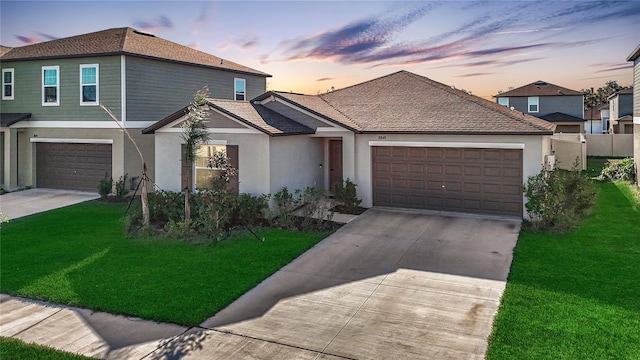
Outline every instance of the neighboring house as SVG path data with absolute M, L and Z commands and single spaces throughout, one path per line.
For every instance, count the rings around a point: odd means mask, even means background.
M 154 136 L 141 136 L 141 130 L 180 108 L 193 99 L 193 94 L 207 84 L 212 97 L 243 101 L 265 93 L 268 74 L 129 28 L 116 28 L 107 30 L 14 48 L 1 47 L 2 88 L 0 142 L 2 153 L 0 185 L 7 189 L 23 186 L 30 186 L 97 191 L 98 182 L 107 174 L 116 179 L 124 174 L 139 176 L 142 170 L 138 154 L 116 123 L 99 107 L 100 103 L 112 110 L 121 123 L 136 139 L 144 154 L 150 177 L 154 179 Z
M 587 110 L 586 109 L 584 113 L 585 125 L 585 132 L 589 134 L 602 134 L 608 132 L 610 116 L 609 105 L 610 104 L 606 103 L 599 106 L 599 107 Z
M 523 217 L 523 183 L 528 177 L 538 173 L 551 151 L 550 140 L 555 124 L 504 107 L 413 73 L 401 71 L 322 95 L 306 95 L 269 91 L 247 102 L 212 99 L 208 101 L 210 116 L 208 124 L 211 140 L 200 148 L 203 162 L 212 151 L 226 150 L 238 167 L 239 191 L 256 194 L 274 194 L 286 186 L 291 190 L 311 186 L 328 189 L 332 183 L 348 178 L 356 183 L 358 195 L 365 207 L 382 206 L 515 216 Z M 183 141 L 180 136 L 180 125 L 185 120 L 184 109 L 145 129 L 144 133 L 155 134 L 156 168 L 156 181 L 161 189 L 178 191 L 184 188 L 183 180 L 195 171 L 195 187 L 199 187 L 197 178 L 211 170 L 197 164 L 192 167 L 181 162 Z
M 565 88 L 543 81 L 537 81 L 530 84 L 504 92 L 494 96 L 498 104 L 508 107 L 526 114 L 541 118 L 556 124 L 556 132 L 573 133 L 584 133 L 584 99 L 583 94 L 578 91 Z
M 634 158 L 636 173 L 636 178 L 639 185 L 640 185 L 640 43 L 627 58 L 626 61 L 632 61 L 634 65 L 633 76 L 633 98 L 634 102 L 633 113 L 634 153 Z
M 626 88 L 628 89 L 623 89 L 613 94 L 608 97 L 611 117 L 610 118 L 610 133 L 621 134 L 629 134 L 633 133 L 633 119 L 634 99 L 633 88 Z

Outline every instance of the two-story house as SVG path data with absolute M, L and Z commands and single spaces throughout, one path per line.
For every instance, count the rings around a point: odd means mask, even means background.
M 633 119 L 634 99 L 633 88 L 628 88 L 626 89 L 622 89 L 608 97 L 610 112 L 610 133 L 621 134 L 629 134 L 633 133 Z
M 583 94 L 578 91 L 569 89 L 543 81 L 537 81 L 496 95 L 494 95 L 497 103 L 529 115 L 535 116 L 550 122 L 556 124 L 556 132 L 573 133 L 584 133 L 584 101 Z
M 28 186 L 96 191 L 98 183 L 106 174 L 116 179 L 125 174 L 132 176 L 141 174 L 141 162 L 136 150 L 118 125 L 126 128 L 133 136 L 144 155 L 150 178 L 154 178 L 154 135 L 142 135 L 141 130 L 179 109 L 192 100 L 195 92 L 207 85 L 212 98 L 246 101 L 265 92 L 267 74 L 239 64 L 129 28 L 116 28 L 16 48 L 0 47 L 0 63 L 2 74 L 2 83 L 0 149 L 0 184 L 6 189 Z M 119 125 L 101 108 L 100 103 L 111 110 L 119 121 Z
M 633 112 L 633 119 L 634 153 L 634 158 L 636 174 L 636 180 L 640 186 L 640 44 L 639 44 L 627 58 L 626 61 L 633 61 L 633 97 L 634 101 Z

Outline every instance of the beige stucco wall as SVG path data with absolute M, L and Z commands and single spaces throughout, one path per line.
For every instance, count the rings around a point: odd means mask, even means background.
M 255 195 L 266 194 L 270 193 L 269 180 L 269 168 L 270 164 L 269 151 L 269 137 L 265 134 L 220 134 L 212 133 L 210 137 L 210 144 L 238 145 L 239 159 L 239 192 L 244 193 L 250 193 Z M 155 180 L 160 190 L 181 192 L 181 146 L 183 142 L 180 136 L 180 132 L 168 132 L 156 131 L 155 136 L 156 163 Z
M 0 130 L 3 135 L 3 144 L 1 151 L 1 155 L 3 159 L 3 169 L 2 184 L 5 190 L 12 190 L 18 187 L 18 178 L 16 170 L 18 161 L 16 143 L 15 139 L 17 138 L 17 129 L 2 127 Z
M 308 187 L 325 188 L 324 177 L 324 172 L 327 167 L 324 161 L 324 141 L 320 138 L 311 138 L 307 135 L 298 135 L 296 136 L 284 136 L 271 138 L 269 151 L 270 159 L 270 194 L 274 194 L 286 186 L 291 191 Z
M 151 180 L 155 179 L 155 143 L 153 134 L 142 134 L 142 129 L 126 129 L 133 138 L 143 155 L 147 168 L 147 175 Z M 138 177 L 138 182 L 142 173 L 142 165 L 139 154 L 132 142 L 127 137 L 124 141 L 124 170 L 128 175 L 129 179 L 133 177 Z M 152 190 L 150 186 L 148 190 Z
M 587 146 L 587 156 L 600 156 L 623 157 L 633 156 L 634 152 L 634 134 L 586 134 Z
M 402 146 L 401 142 L 436 142 L 444 144 L 451 143 L 464 143 L 471 147 L 475 143 L 491 143 L 523 145 L 523 184 L 528 177 L 539 173 L 544 162 L 545 156 L 551 153 L 550 136 L 529 136 L 497 135 L 493 136 L 481 135 L 404 135 L 396 134 L 374 135 L 366 134 L 364 135 L 356 135 L 355 148 L 356 153 L 355 162 L 355 174 L 354 181 L 357 185 L 358 196 L 362 199 L 362 206 L 371 208 L 372 204 L 371 148 L 368 141 L 398 142 L 398 146 Z M 523 216 L 527 216 L 524 209 Z

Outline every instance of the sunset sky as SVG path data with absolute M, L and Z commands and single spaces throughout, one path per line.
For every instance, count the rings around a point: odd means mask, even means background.
M 0 1 L 0 44 L 13 47 L 117 27 L 131 27 L 274 75 L 268 81 L 268 89 L 314 94 L 354 84 L 404 69 L 488 98 L 502 90 L 542 80 L 576 90 L 601 86 L 608 80 L 615 80 L 622 85 L 632 84 L 632 63 L 624 61 L 640 42 L 640 1 L 603 2 L 577 1 L 414 1 L 408 2 L 382 1 L 96 1 Z

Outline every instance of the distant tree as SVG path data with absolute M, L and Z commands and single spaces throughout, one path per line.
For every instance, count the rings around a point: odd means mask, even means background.
M 608 101 L 608 97 L 617 92 L 624 89 L 630 88 L 630 86 L 622 86 L 618 84 L 616 80 L 609 80 L 601 87 L 594 91 L 593 88 L 589 89 L 582 89 L 581 91 L 584 95 L 584 109 L 587 110 L 593 109 L 597 107 L 602 104 L 606 104 Z

